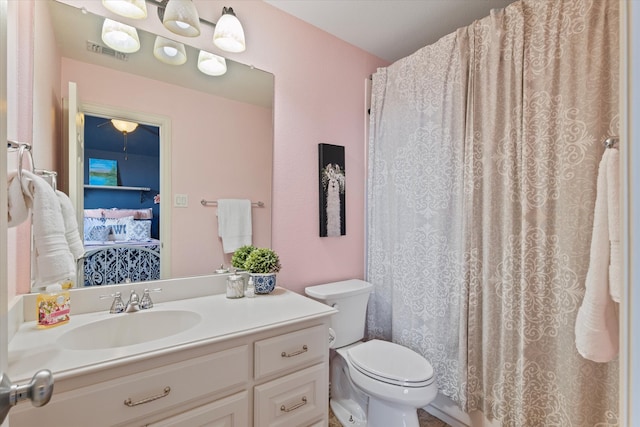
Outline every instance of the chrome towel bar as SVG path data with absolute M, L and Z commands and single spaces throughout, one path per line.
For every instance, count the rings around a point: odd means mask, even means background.
M 202 199 L 200 203 L 204 206 L 217 206 L 219 202 L 215 201 L 210 201 L 203 199 Z M 252 206 L 255 207 L 259 207 L 261 208 L 265 206 L 264 202 L 260 201 L 256 201 L 258 202 L 252 202 Z

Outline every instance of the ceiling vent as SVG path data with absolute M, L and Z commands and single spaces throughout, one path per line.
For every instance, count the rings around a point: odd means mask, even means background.
M 86 41 L 87 50 L 92 52 L 109 56 L 122 61 L 128 61 L 128 55 L 110 48 L 91 41 Z

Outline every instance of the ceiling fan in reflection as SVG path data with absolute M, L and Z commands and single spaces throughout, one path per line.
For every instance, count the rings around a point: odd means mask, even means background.
M 125 154 L 125 160 L 128 160 L 127 148 L 127 144 L 128 134 L 132 133 L 138 129 L 142 129 L 156 136 L 159 136 L 158 128 L 154 126 L 149 126 L 135 122 L 118 119 L 111 119 L 97 125 L 97 127 L 101 127 L 107 124 L 111 123 L 115 129 L 122 133 L 124 138 L 123 150 Z

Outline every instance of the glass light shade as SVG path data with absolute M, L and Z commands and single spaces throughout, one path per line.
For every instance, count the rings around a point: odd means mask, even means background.
M 115 50 L 125 53 L 132 53 L 137 52 L 140 48 L 140 43 L 137 31 L 134 27 L 114 21 L 109 19 L 105 19 L 102 30 L 102 39 L 105 44 Z
M 176 34 L 189 37 L 195 37 L 200 35 L 200 29 L 199 16 L 196 7 L 191 0 L 169 0 L 164 12 L 163 24 L 167 29 Z
M 241 23 L 235 15 L 232 8 L 228 8 L 224 7 L 222 15 L 216 24 L 213 37 L 213 42 L 216 46 L 225 51 L 236 53 L 245 51 L 246 48 L 244 32 Z
M 200 51 L 198 59 L 198 69 L 203 73 L 212 76 L 219 76 L 225 74 L 227 70 L 226 62 L 225 58 L 219 56 L 205 51 Z
M 104 7 L 112 12 L 122 16 L 134 19 L 143 19 L 147 17 L 147 9 L 145 0 L 101 0 Z
M 111 122 L 114 127 L 119 131 L 125 133 L 130 133 L 136 130 L 138 126 L 138 123 L 126 121 L 122 120 L 112 119 Z
M 153 52 L 155 57 L 162 62 L 171 65 L 183 65 L 187 60 L 186 52 L 184 44 L 159 36 L 157 36 L 155 40 Z

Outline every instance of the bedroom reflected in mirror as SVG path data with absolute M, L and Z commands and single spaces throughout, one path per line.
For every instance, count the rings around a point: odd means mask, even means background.
M 97 286 L 160 279 L 160 250 L 161 246 L 159 197 L 160 191 L 160 151 L 159 128 L 155 126 L 117 120 L 85 114 L 84 133 L 84 197 L 82 225 L 85 255 L 79 262 L 79 286 Z

